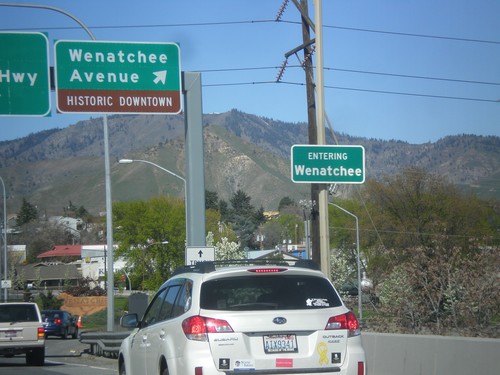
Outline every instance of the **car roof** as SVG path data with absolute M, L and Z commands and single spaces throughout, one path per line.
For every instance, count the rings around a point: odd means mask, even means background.
M 224 271 L 237 268 L 246 270 L 250 268 L 254 268 L 257 266 L 261 268 L 269 267 L 268 268 L 282 267 L 291 268 L 302 268 L 312 270 L 321 270 L 316 263 L 310 260 L 302 259 L 290 261 L 291 260 L 269 259 L 244 259 L 242 260 L 210 261 L 197 262 L 195 265 L 189 265 L 178 268 L 173 274 L 172 276 L 174 276 L 185 273 L 199 273 L 204 274 L 222 270 Z
M 287 271 L 286 274 L 295 274 L 308 275 L 326 278 L 317 265 L 317 264 L 310 260 L 284 261 L 278 259 L 248 260 L 217 261 L 209 261 L 199 262 L 194 265 L 180 267 L 174 272 L 171 278 L 162 285 L 161 289 L 167 284 L 175 280 L 189 278 L 195 280 L 199 280 L 202 282 L 212 279 L 229 276 L 234 276 L 238 274 L 248 274 L 248 271 L 257 269 L 264 270 L 269 270 L 281 268 Z

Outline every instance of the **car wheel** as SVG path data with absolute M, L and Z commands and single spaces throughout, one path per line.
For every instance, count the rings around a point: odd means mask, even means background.
M 67 339 L 68 335 L 68 328 L 66 328 L 68 327 L 64 328 L 62 336 L 63 339 Z
M 75 327 L 74 333 L 72 334 L 72 338 L 75 339 L 78 337 L 78 327 Z
M 45 357 L 45 348 L 38 348 L 34 349 L 30 352 L 26 353 L 26 365 L 42 366 L 44 365 Z
M 165 362 L 163 360 L 162 363 L 160 374 L 163 375 L 169 375 L 168 367 L 167 366 Z
M 126 375 L 126 370 L 124 362 L 123 364 L 122 362 L 119 366 L 119 375 Z

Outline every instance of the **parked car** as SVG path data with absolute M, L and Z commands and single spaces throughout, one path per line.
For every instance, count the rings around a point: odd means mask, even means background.
M 346 307 L 330 281 L 312 262 L 300 260 L 293 266 L 283 263 L 275 265 L 244 264 L 223 267 L 213 262 L 202 262 L 178 271 L 160 287 L 140 320 L 137 314 L 126 314 L 121 319 L 121 325 L 126 328 L 135 328 L 121 344 L 118 361 L 120 375 L 158 374 L 163 375 L 217 375 L 239 371 L 254 371 L 262 374 L 319 373 L 345 375 L 366 375 L 365 353 L 361 342 L 359 322 L 353 313 Z
M 45 342 L 44 329 L 42 324 L 40 311 L 36 303 L 0 303 L 0 355 L 7 357 L 11 357 L 21 354 L 26 354 L 26 365 L 43 366 L 45 359 Z
M 62 310 L 43 310 L 41 311 L 43 325 L 45 332 L 45 337 L 52 336 L 59 336 L 64 339 L 67 339 L 70 335 L 74 339 L 78 337 L 78 329 L 77 320 L 69 312 Z

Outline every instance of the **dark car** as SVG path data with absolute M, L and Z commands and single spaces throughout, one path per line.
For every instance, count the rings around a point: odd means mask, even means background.
M 69 312 L 62 310 L 42 310 L 41 313 L 42 317 L 42 321 L 45 332 L 45 337 L 50 336 L 59 336 L 65 339 L 70 336 L 74 339 L 78 337 L 78 329 L 77 320 Z

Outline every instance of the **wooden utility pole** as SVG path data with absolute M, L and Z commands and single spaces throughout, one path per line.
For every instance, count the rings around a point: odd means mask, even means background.
M 317 144 L 317 138 L 316 106 L 315 99 L 315 88 L 312 59 L 313 49 L 308 20 L 308 0 L 301 0 L 300 4 L 301 10 L 302 29 L 303 41 L 304 66 L 306 77 L 307 110 L 308 118 L 308 144 Z M 321 264 L 320 249 L 320 242 L 319 219 L 317 205 L 319 198 L 319 193 L 320 189 L 318 184 L 311 184 L 311 202 L 317 203 L 310 206 L 311 208 L 310 216 L 311 220 L 311 234 L 312 240 L 311 244 L 312 256 L 312 260 L 319 265 Z
M 302 23 L 303 43 L 285 54 L 286 59 L 277 77 L 278 82 L 281 78 L 290 56 L 303 50 L 304 58 L 302 62 L 306 75 L 307 108 L 308 118 L 308 136 L 309 144 L 317 144 L 322 145 L 326 143 L 325 136 L 324 116 L 323 67 L 322 41 L 321 0 L 316 0 L 315 11 L 316 25 L 310 20 L 308 12 L 308 0 L 288 0 L 284 0 L 276 19 L 280 19 L 288 2 L 292 1 L 301 14 Z M 312 258 L 320 267 L 322 271 L 328 276 L 330 275 L 328 209 L 328 192 L 325 184 L 311 184 L 311 200 L 306 205 L 310 211 L 312 242 L 311 240 Z M 312 55 L 316 49 L 316 60 L 317 86 L 314 81 Z M 311 28 L 315 34 L 315 39 L 311 39 L 310 32 Z

